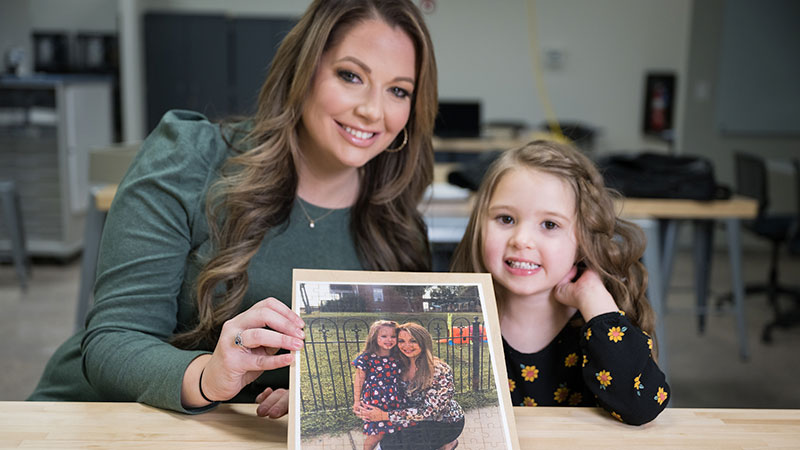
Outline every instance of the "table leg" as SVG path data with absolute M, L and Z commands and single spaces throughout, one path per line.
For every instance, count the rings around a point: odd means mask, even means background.
M 740 220 L 736 218 L 729 218 L 725 220 L 727 232 L 729 257 L 730 257 L 732 292 L 734 301 L 736 324 L 739 338 L 740 356 L 743 360 L 747 360 L 749 357 L 746 322 L 744 312 L 744 284 L 742 276 L 741 261 Z
M 679 228 L 679 220 L 671 219 L 661 219 L 659 222 L 661 241 L 661 257 L 662 263 L 661 267 L 663 292 L 662 296 L 664 303 L 664 311 L 666 311 L 666 303 L 668 295 L 675 254 L 677 233 Z
M 711 251 L 713 239 L 713 231 L 714 221 L 710 220 L 693 220 L 695 236 L 693 248 L 694 266 L 694 277 L 696 300 L 696 312 L 698 320 L 698 331 L 700 334 L 704 333 L 705 324 L 707 312 L 707 301 L 708 295 L 709 277 L 711 269 Z
M 658 365 L 669 380 L 668 350 L 667 339 L 664 322 L 664 304 L 663 297 L 665 292 L 662 277 L 663 273 L 661 252 L 660 231 L 659 222 L 654 219 L 637 219 L 632 221 L 642 228 L 648 241 L 642 258 L 644 264 L 648 271 L 648 298 L 656 316 L 656 327 L 655 332 L 658 351 Z

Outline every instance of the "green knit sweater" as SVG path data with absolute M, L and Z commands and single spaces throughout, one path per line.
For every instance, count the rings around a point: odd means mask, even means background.
M 167 342 L 171 336 L 194 322 L 196 311 L 192 298 L 201 264 L 199 256 L 208 255 L 210 246 L 205 207 L 206 195 L 211 184 L 218 178 L 221 166 L 232 153 L 222 138 L 219 126 L 211 123 L 203 115 L 185 111 L 170 111 L 145 141 L 120 185 L 106 220 L 101 245 L 95 288 L 95 302 L 88 315 L 86 329 L 66 341 L 54 354 L 30 400 L 95 401 L 136 401 L 162 408 L 192 413 L 206 410 L 186 410 L 181 405 L 181 385 L 185 369 L 194 358 L 214 348 L 195 351 L 180 350 Z M 288 305 L 291 301 L 292 268 L 362 270 L 349 229 L 350 209 L 336 210 L 310 228 L 301 208 L 295 207 L 286 223 L 268 233 L 248 269 L 250 284 L 243 301 L 242 310 L 267 297 L 276 297 Z M 252 402 L 265 387 L 288 387 L 288 370 L 284 368 L 265 373 L 231 401 Z M 328 210 L 305 204 L 311 217 L 321 216 Z

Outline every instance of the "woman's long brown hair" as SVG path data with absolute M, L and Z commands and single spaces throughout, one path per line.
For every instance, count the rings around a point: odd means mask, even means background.
M 409 322 L 398 326 L 397 331 L 399 349 L 399 336 L 401 332 L 407 332 L 414 339 L 415 339 L 420 347 L 421 351 L 415 362 L 416 368 L 415 376 L 409 382 L 406 391 L 409 393 L 414 393 L 428 388 L 432 385 L 437 358 L 433 356 L 432 351 L 433 344 L 431 334 L 422 326 L 413 322 Z M 401 361 L 406 368 L 410 366 L 410 360 L 401 351 L 397 352 Z
M 382 152 L 362 167 L 360 192 L 351 212 L 350 230 L 362 264 L 370 270 L 430 271 L 430 253 L 425 224 L 417 208 L 425 189 L 432 182 L 433 164 L 432 134 L 437 108 L 437 78 L 432 42 L 419 10 L 409 0 L 315 0 L 278 48 L 260 93 L 252 130 L 244 136 L 228 135 L 230 146 L 247 149 L 226 161 L 221 178 L 213 185 L 207 200 L 207 213 L 214 254 L 205 264 L 198 277 L 196 294 L 197 322 L 193 328 L 175 335 L 171 342 L 181 348 L 213 348 L 223 323 L 238 313 L 248 286 L 248 267 L 268 230 L 286 221 L 292 209 L 298 184 L 294 161 L 300 154 L 297 132 L 307 94 L 323 52 L 335 45 L 352 26 L 371 19 L 378 19 L 405 32 L 414 43 L 416 56 L 416 80 L 409 119 L 407 123 L 408 143 L 400 152 Z M 399 147 L 399 142 L 393 142 L 389 148 Z
M 533 169 L 557 176 L 569 185 L 575 195 L 578 251 L 577 259 L 598 274 L 619 308 L 633 324 L 652 336 L 656 318 L 646 296 L 647 272 L 640 260 L 645 248 L 645 235 L 638 226 L 617 216 L 614 201 L 620 194 L 606 188 L 601 174 L 590 160 L 571 145 L 538 139 L 520 148 L 507 150 L 490 167 L 482 182 L 464 237 L 455 250 L 451 264 L 451 270 L 457 272 L 488 272 L 483 261 L 483 234 L 491 198 L 502 177 L 514 169 Z M 503 310 L 503 299 L 497 296 L 498 310 Z

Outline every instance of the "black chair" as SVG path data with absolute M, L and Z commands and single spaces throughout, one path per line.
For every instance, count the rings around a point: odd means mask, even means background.
M 735 152 L 735 173 L 737 194 L 754 198 L 758 201 L 758 211 L 756 219 L 743 222 L 744 228 L 762 238 L 769 240 L 771 244 L 771 256 L 767 283 L 751 284 L 745 285 L 745 295 L 766 293 L 770 305 L 774 312 L 774 319 L 765 326 L 762 332 L 762 340 L 767 343 L 772 341 L 772 331 L 775 326 L 788 327 L 798 320 L 797 305 L 800 300 L 800 290 L 794 287 L 784 286 L 779 283 L 779 258 L 781 249 L 784 245 L 788 246 L 793 239 L 797 238 L 798 214 L 777 214 L 769 213 L 768 171 L 765 160 L 758 156 L 741 152 Z M 790 296 L 795 303 L 795 307 L 788 313 L 783 312 L 778 300 L 781 295 Z M 798 188 L 798 196 L 800 196 L 800 168 L 795 160 L 796 171 L 795 176 Z

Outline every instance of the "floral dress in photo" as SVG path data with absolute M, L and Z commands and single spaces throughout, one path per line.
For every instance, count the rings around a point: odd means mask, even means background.
M 399 409 L 404 406 L 404 397 L 399 391 L 398 386 L 401 370 L 399 363 L 396 359 L 390 356 L 379 356 L 375 353 L 359 355 L 353 362 L 354 367 L 365 372 L 364 382 L 361 392 L 361 400 L 365 403 L 379 408 L 385 411 Z M 373 435 L 393 433 L 403 426 L 389 421 L 364 421 L 363 434 Z

